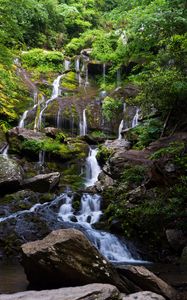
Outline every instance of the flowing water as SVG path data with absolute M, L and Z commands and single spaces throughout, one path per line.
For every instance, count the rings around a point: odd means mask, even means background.
M 2 150 L 1 155 L 5 156 L 3 157 L 8 157 L 8 155 L 9 145 L 7 144 Z
M 65 71 L 68 71 L 70 69 L 71 61 L 70 61 L 66 59 L 64 61 L 64 67 Z
M 82 120 L 80 120 L 79 124 L 80 134 L 81 136 L 85 136 L 87 133 L 87 122 L 86 113 L 86 109 L 84 109 L 82 113 Z
M 53 88 L 51 98 L 47 100 L 44 107 L 41 111 L 39 115 L 38 126 L 37 126 L 40 130 L 42 126 L 42 117 L 44 112 L 47 108 L 50 102 L 51 102 L 59 96 L 59 89 L 60 81 L 63 75 L 60 75 L 54 80 L 53 84 Z
M 124 103 L 123 106 L 123 118 L 120 123 L 118 130 L 118 140 L 121 140 L 122 138 L 122 131 L 124 127 L 124 116 L 126 109 L 126 103 Z
M 139 113 L 140 109 L 138 108 L 136 108 L 136 111 L 132 121 L 132 126 L 131 127 L 133 128 L 137 126 L 138 125 Z
M 93 186 L 97 180 L 98 176 L 101 171 L 101 169 L 99 165 L 98 164 L 96 157 L 98 150 L 99 149 L 94 149 L 90 148 L 89 154 L 86 160 L 86 176 L 85 185 L 86 187 Z

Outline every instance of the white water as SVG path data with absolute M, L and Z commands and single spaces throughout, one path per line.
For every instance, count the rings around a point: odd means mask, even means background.
M 23 114 L 19 123 L 18 127 L 20 128 L 24 128 L 25 122 L 26 119 L 29 111 L 27 109 Z
M 118 131 L 118 140 L 121 140 L 122 138 L 122 133 L 121 135 L 124 125 L 124 119 L 122 119 L 119 126 Z M 123 116 L 124 118 L 124 114 L 126 110 L 126 103 L 124 103 L 123 106 Z
M 61 116 L 62 112 L 62 109 L 59 107 L 57 115 L 57 125 L 56 125 L 59 130 L 61 128 L 62 118 L 62 114 Z
M 2 151 L 2 155 L 5 157 L 9 157 L 8 156 L 9 145 L 7 144 Z
M 138 108 L 136 108 L 136 111 L 132 121 L 132 126 L 131 127 L 133 128 L 138 125 L 139 113 L 140 109 Z
M 77 73 L 80 72 L 80 58 L 78 58 L 80 57 L 76 58 L 75 63 L 75 69 Z
M 91 149 L 90 147 L 89 155 L 86 160 L 86 180 L 85 185 L 86 187 L 93 186 L 97 180 L 98 176 L 101 171 L 101 169 L 99 165 L 98 164 L 96 157 L 98 150 L 99 149 Z
M 82 121 L 81 119 L 79 123 L 80 135 L 83 136 L 87 134 L 87 124 L 86 113 L 86 109 L 84 109 L 82 115 Z
M 39 115 L 38 125 L 38 129 L 41 129 L 42 123 L 42 117 L 44 112 L 48 106 L 50 102 L 57 98 L 59 95 L 59 89 L 60 81 L 63 75 L 59 75 L 54 81 L 53 84 L 53 88 L 51 98 L 47 100 L 44 107 L 41 111 Z
M 85 87 L 89 85 L 89 78 L 88 69 L 88 65 L 86 62 L 85 67 Z
M 38 163 L 40 166 L 44 166 L 43 165 L 45 161 L 45 151 L 41 150 L 39 153 L 39 158 Z
M 70 61 L 66 59 L 64 61 L 64 67 L 65 71 L 68 71 L 70 68 L 71 61 Z

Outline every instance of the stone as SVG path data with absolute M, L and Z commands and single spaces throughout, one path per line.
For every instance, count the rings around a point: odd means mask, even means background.
M 28 179 L 24 180 L 22 184 L 22 188 L 25 189 L 31 189 L 32 191 L 44 193 L 42 192 L 48 192 L 52 190 L 56 185 L 58 185 L 60 178 L 60 173 L 58 172 L 52 172 L 54 173 L 44 174 L 40 174 Z
M 74 286 L 95 283 L 108 283 L 116 285 L 122 292 L 129 292 L 125 280 L 121 280 L 117 272 L 114 268 L 98 251 L 87 239 L 82 232 L 74 229 L 61 229 L 52 232 L 42 240 L 39 240 L 22 245 L 22 262 L 28 279 L 31 284 L 38 287 L 51 287 L 53 288 L 65 286 Z
M 2 155 L 0 155 L 0 194 L 11 193 L 16 191 L 19 189 L 22 179 L 22 170 L 20 166 L 18 165 L 16 161 L 12 159 L 8 159 L 8 158 Z
M 153 293 L 149 291 L 145 291 L 143 292 L 139 292 L 125 296 L 121 299 L 124 300 L 163 300 L 166 299 L 162 296 L 155 293 Z
M 121 299 L 119 292 L 116 287 L 108 284 L 90 284 L 85 286 L 77 287 L 63 288 L 54 290 L 32 291 L 28 291 L 7 295 L 0 295 L 0 300 L 19 300 L 23 299 L 26 300 L 35 300 L 33 299 L 42 300 L 95 300 L 93 299 L 102 300 L 117 300 Z
M 185 244 L 187 241 L 187 239 L 184 234 L 182 230 L 174 229 L 167 229 L 166 231 L 166 235 L 168 242 L 172 248 L 176 251 L 180 251 L 185 245 Z
M 141 266 L 123 266 L 122 274 L 128 279 L 134 283 L 138 288 L 139 286 L 141 290 L 150 291 L 156 293 L 165 297 L 166 299 L 175 300 L 177 294 L 176 290 L 164 281 L 148 270 L 145 267 Z

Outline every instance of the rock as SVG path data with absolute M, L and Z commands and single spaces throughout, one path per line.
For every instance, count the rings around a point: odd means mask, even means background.
M 7 159 L 6 157 L 2 156 L 0 156 L 0 194 L 11 193 L 18 190 L 20 187 L 20 186 L 22 179 L 22 171 L 21 167 L 17 164 L 17 162 L 11 159 Z
M 92 283 L 108 283 L 116 285 L 122 292 L 129 292 L 125 281 L 122 281 L 113 266 L 108 262 L 105 259 L 80 231 L 73 229 L 66 229 L 64 230 L 60 229 L 52 232 L 42 240 L 32 242 L 22 245 L 23 257 L 22 263 L 29 282 L 35 286 L 44 287 L 49 287 L 74 286 Z
M 182 230 L 172 229 L 167 229 L 166 231 L 166 235 L 168 242 L 173 249 L 177 251 L 181 250 L 185 245 L 185 244 L 187 241 L 187 239 Z
M 47 136 L 51 138 L 55 139 L 58 133 L 63 132 L 57 128 L 53 127 L 46 127 L 45 126 L 44 131 L 46 135 Z
M 37 192 L 41 192 L 41 193 L 50 191 L 59 183 L 60 177 L 60 173 L 58 172 L 53 172 L 55 173 L 44 174 L 40 174 L 28 179 L 24 180 L 22 184 L 22 188 L 25 189 L 30 189 L 33 191 Z
M 0 300 L 22 300 L 20 299 L 29 300 L 35 300 L 33 299 L 43 300 L 91 300 L 95 299 L 100 300 L 116 300 L 121 299 L 119 292 L 116 287 L 108 284 L 90 284 L 85 286 L 77 287 L 63 288 L 55 290 L 33 291 L 29 291 L 8 295 L 0 295 Z
M 166 299 L 162 296 L 155 293 L 154 293 L 147 291 L 143 291 L 145 292 L 140 292 L 128 295 L 129 296 L 125 296 L 121 299 L 124 300 L 162 300 Z
M 165 297 L 166 299 L 175 300 L 177 294 L 174 288 L 173 288 L 168 284 L 164 281 L 148 270 L 144 267 L 140 266 L 127 266 L 125 267 L 123 266 L 122 274 L 128 279 L 132 281 L 136 286 L 140 287 L 141 290 L 150 291 L 156 293 Z
M 184 247 L 182 252 L 181 259 L 181 263 L 186 264 L 187 264 L 187 246 L 185 247 Z

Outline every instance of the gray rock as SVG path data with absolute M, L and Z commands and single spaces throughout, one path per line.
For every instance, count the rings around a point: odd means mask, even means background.
M 143 291 L 145 292 L 140 292 L 128 295 L 129 296 L 125 296 L 121 299 L 124 300 L 162 300 L 166 299 L 162 296 L 155 293 L 154 293 L 147 291 Z
M 13 160 L 3 156 L 4 155 L 0 155 L 0 191 L 2 194 L 5 193 L 10 193 L 18 190 L 20 186 L 20 184 L 22 180 L 22 171 L 21 167 L 17 164 L 17 162 Z
M 163 296 L 167 299 L 171 299 L 175 300 L 177 295 L 176 290 L 164 281 L 148 270 L 144 267 L 140 266 L 128 266 L 124 267 L 123 265 L 123 269 L 122 273 L 125 277 L 131 281 L 138 287 L 142 290 L 149 291 L 159 294 Z
M 108 284 L 92 284 L 84 286 L 78 287 L 63 288 L 55 290 L 33 291 L 29 291 L 8 295 L 0 295 L 0 300 L 22 300 L 20 299 L 29 300 L 68 300 L 95 300 L 93 299 L 102 300 L 116 300 L 121 299 L 120 296 L 119 292 L 116 287 Z
M 187 241 L 187 239 L 184 234 L 182 230 L 172 229 L 167 229 L 166 231 L 166 235 L 168 242 L 173 249 L 177 251 L 181 249 L 181 248 L 186 245 L 185 244 Z
M 95 283 L 108 283 L 116 285 L 122 292 L 129 292 L 126 282 L 121 280 L 117 272 L 111 264 L 105 260 L 105 259 L 80 231 L 73 229 L 67 229 L 63 230 L 61 229 L 52 232 L 42 240 L 39 240 L 22 245 L 23 257 L 23 265 L 28 279 L 34 286 L 45 287 L 49 287 L 74 286 Z
M 41 192 L 41 193 L 50 191 L 59 183 L 60 177 L 60 173 L 58 172 L 53 172 L 55 173 L 44 174 L 40 174 L 28 179 L 24 180 L 24 181 L 22 184 L 22 188 L 25 189 L 30 189 L 33 191 L 37 192 Z

